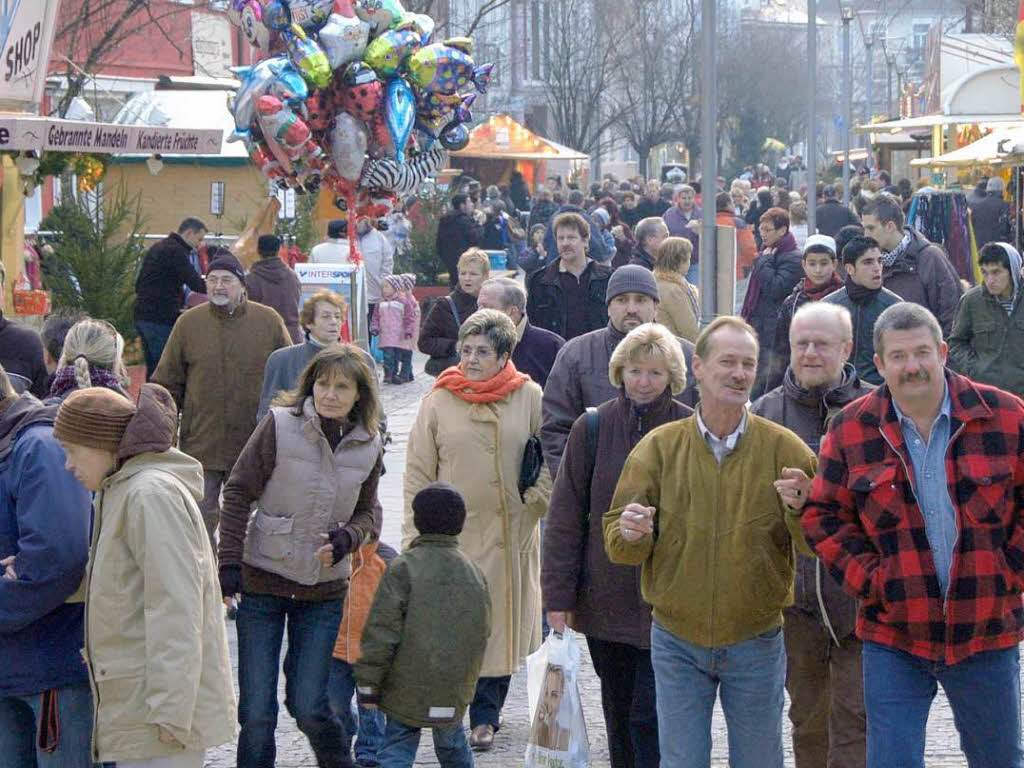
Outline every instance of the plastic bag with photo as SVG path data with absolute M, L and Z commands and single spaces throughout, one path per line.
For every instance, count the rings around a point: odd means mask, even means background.
M 540 648 L 527 659 L 527 684 L 531 727 L 525 759 L 525 768 L 587 768 L 589 764 L 589 743 L 578 685 L 578 678 L 581 666 L 581 656 L 576 634 L 568 627 L 561 637 L 552 631 Z

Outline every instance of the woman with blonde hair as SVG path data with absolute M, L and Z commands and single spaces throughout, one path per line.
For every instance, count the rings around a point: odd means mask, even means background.
M 668 237 L 661 244 L 656 252 L 654 274 L 658 284 L 660 298 L 655 319 L 677 336 L 695 342 L 700 327 L 698 323 L 700 313 L 697 288 L 687 281 L 686 274 L 690 267 L 693 247 L 690 241 L 681 237 Z
M 128 397 L 126 390 L 129 384 L 129 378 L 123 362 L 124 339 L 108 321 L 88 318 L 75 323 L 67 333 L 50 389 L 47 402 L 59 404 L 74 390 L 96 386 L 108 388 Z
M 455 486 L 465 499 L 467 517 L 459 539 L 459 549 L 484 572 L 490 591 L 492 627 L 473 701 L 470 705 L 471 746 L 482 751 L 491 747 L 512 675 L 541 641 L 539 521 L 546 511 L 551 481 L 545 466 L 529 488 L 521 478 L 527 443 L 540 431 L 542 389 L 514 367 L 510 357 L 517 338 L 515 325 L 504 312 L 483 308 L 466 319 L 459 330 L 458 349 L 462 361 L 439 375 L 432 391 L 423 399 L 409 437 L 404 483 L 403 551 L 416 535 L 411 504 L 417 493 L 432 482 L 448 482 Z
M 378 482 L 383 464 L 379 426 L 381 408 L 376 377 L 362 350 L 351 344 L 336 344 L 319 351 L 300 374 L 296 388 L 280 395 L 253 433 L 239 457 L 224 488 L 219 547 L 219 576 L 224 599 L 241 596 L 236 622 L 238 641 L 239 714 L 238 766 L 265 768 L 274 764 L 281 645 L 286 630 L 289 642 L 283 665 L 286 679 L 286 706 L 309 741 L 319 766 L 352 766 L 349 739 L 329 708 L 327 689 L 330 664 L 351 573 L 351 555 L 372 533 Z
M 452 292 L 434 303 L 422 324 L 418 341 L 419 350 L 430 357 L 425 366 L 425 373 L 436 376 L 446 369 L 459 363 L 459 358 L 456 348 L 459 337 L 459 330 L 464 321 L 477 310 L 477 298 L 483 283 L 488 279 L 490 271 L 490 261 L 485 251 L 474 247 L 466 250 L 458 259 L 458 283 Z
M 612 565 L 604 548 L 602 517 L 609 507 L 625 459 L 643 436 L 660 425 L 689 416 L 692 410 L 672 397 L 685 389 L 687 370 L 680 344 L 664 326 L 649 322 L 630 331 L 613 352 L 609 365 L 609 380 L 621 390 L 619 396 L 583 413 L 573 424 L 555 484 L 546 520 L 541 575 L 544 608 L 549 626 L 559 632 L 568 624 L 585 635 L 600 683 L 612 768 L 659 765 L 658 731 L 650 650 L 651 611 L 640 596 L 640 567 Z

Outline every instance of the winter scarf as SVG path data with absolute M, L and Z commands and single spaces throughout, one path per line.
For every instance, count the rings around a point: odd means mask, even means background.
M 747 320 L 752 316 L 758 302 L 761 288 L 759 274 L 757 267 L 757 260 L 755 260 L 754 267 L 749 279 L 747 292 L 745 296 L 740 315 Z M 765 249 L 758 258 L 759 259 L 777 254 L 786 253 L 798 250 L 796 239 L 791 231 L 787 231 L 786 235 L 779 239 L 773 247 Z
M 881 286 L 877 289 L 870 289 L 860 285 L 848 277 L 845 284 L 849 298 L 855 305 L 865 305 L 873 301 L 881 290 Z
M 504 368 L 491 379 L 484 381 L 470 381 L 457 365 L 450 367 L 440 374 L 435 382 L 434 389 L 446 389 L 458 398 L 471 403 L 493 403 L 501 400 L 530 380 L 529 376 L 518 372 L 510 359 Z
M 75 374 L 75 368 L 72 364 L 56 371 L 48 394 L 49 398 L 61 397 L 79 387 Z M 108 388 L 124 395 L 121 383 L 113 373 L 106 369 L 89 365 L 89 373 L 92 386 Z
M 911 231 L 907 228 L 901 241 L 893 250 L 882 254 L 883 266 L 890 267 L 898 261 L 912 242 L 912 236 Z
M 804 278 L 801 290 L 807 297 L 809 301 L 818 301 L 843 286 L 843 281 L 834 271 L 831 278 L 831 280 L 820 286 L 814 285 L 807 276 Z

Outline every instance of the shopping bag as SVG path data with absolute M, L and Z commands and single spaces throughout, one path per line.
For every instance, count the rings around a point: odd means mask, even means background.
M 525 759 L 525 768 L 587 768 L 589 764 L 589 743 L 578 685 L 578 678 L 581 666 L 581 655 L 576 633 L 567 627 L 562 637 L 552 631 L 539 649 L 527 658 L 527 683 L 531 727 Z

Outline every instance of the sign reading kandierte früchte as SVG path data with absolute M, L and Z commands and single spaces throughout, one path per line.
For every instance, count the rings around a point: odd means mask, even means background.
M 132 155 L 164 154 L 169 155 L 217 155 L 221 152 L 223 133 L 221 129 L 191 129 L 74 121 L 40 117 L 0 115 L 0 150 L 86 152 Z

